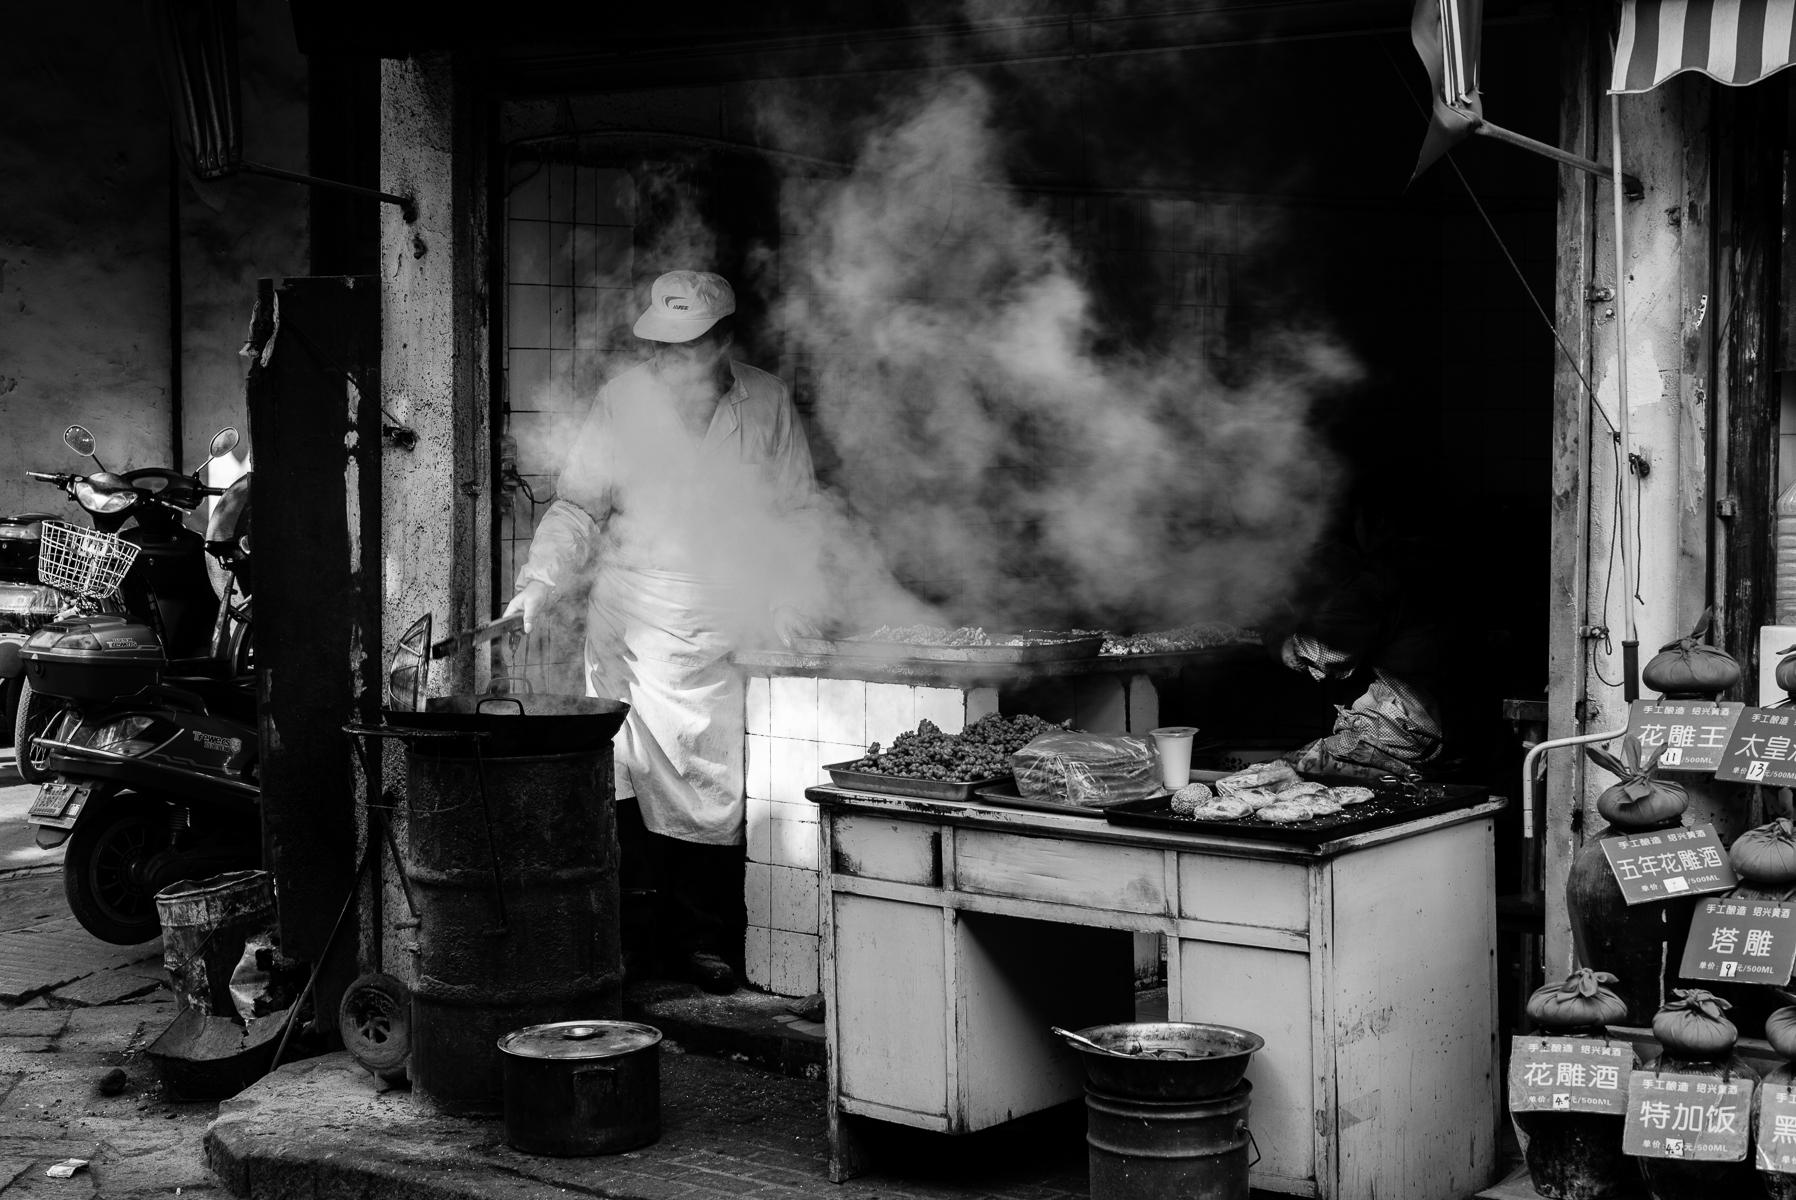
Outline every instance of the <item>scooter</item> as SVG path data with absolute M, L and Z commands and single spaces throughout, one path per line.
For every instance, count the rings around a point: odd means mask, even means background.
M 70 601 L 63 592 L 39 581 L 38 566 L 43 521 L 57 519 L 53 513 L 28 512 L 0 516 L 0 745 L 13 741 L 20 697 L 25 685 L 20 649 L 29 634 L 65 609 Z
M 206 657 L 172 660 L 158 653 L 150 626 L 116 614 L 78 615 L 46 625 L 30 638 L 23 653 L 33 683 L 65 704 L 37 740 L 53 778 L 43 784 L 26 817 L 38 827 L 37 843 L 47 848 L 65 844 L 64 894 L 79 923 L 97 938 L 122 946 L 149 941 L 160 932 L 154 894 L 174 882 L 260 866 L 259 749 L 251 642 L 249 476 L 224 489 L 206 489 L 221 496 L 202 543 L 224 582 Z
M 119 612 L 147 626 L 154 642 L 176 673 L 210 658 L 213 628 L 220 614 L 215 568 L 209 567 L 204 538 L 185 524 L 186 516 L 222 490 L 201 485 L 199 470 L 190 476 L 162 467 L 141 468 L 118 474 L 108 471 L 96 455 L 93 433 L 75 424 L 64 432 L 64 442 L 75 452 L 92 458 L 99 469 L 90 475 L 28 471 L 27 476 L 57 486 L 89 516 L 96 532 L 119 535 L 136 553 L 112 594 L 78 596 L 92 574 L 53 578 L 43 575 L 43 550 L 39 549 L 39 576 L 49 583 L 63 583 L 64 615 Z M 42 783 L 47 777 L 45 752 L 35 741 L 65 702 L 47 694 L 41 680 L 33 681 L 20 646 L 18 668 L 20 679 L 12 724 L 18 773 L 26 783 Z M 208 463 L 236 446 L 237 432 L 229 428 L 214 438 Z M 93 556 L 76 553 L 59 567 L 79 572 L 94 568 Z M 0 676 L 4 675 L 12 657 L 0 647 Z M 70 528 L 51 521 L 53 535 Z M 114 677 L 122 684 L 132 678 L 121 673 Z

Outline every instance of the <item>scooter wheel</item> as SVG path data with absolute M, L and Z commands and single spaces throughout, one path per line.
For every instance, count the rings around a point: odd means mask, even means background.
M 153 940 L 160 934 L 160 923 L 147 868 L 150 860 L 167 848 L 171 840 L 166 804 L 137 795 L 96 795 L 79 817 L 66 845 L 63 873 L 65 897 L 79 924 L 97 939 L 116 945 L 136 945 Z
M 16 767 L 24 783 L 39 784 L 49 779 L 51 774 L 45 765 L 49 755 L 47 750 L 37 746 L 37 737 L 45 732 L 52 721 L 61 710 L 64 702 L 37 692 L 27 680 L 22 680 L 13 724 Z
M 385 973 L 371 972 L 359 976 L 345 991 L 339 1006 L 338 1027 L 345 1049 L 366 1069 L 379 1076 L 390 1078 L 400 1073 L 409 1057 L 411 1032 L 411 992 L 403 982 Z

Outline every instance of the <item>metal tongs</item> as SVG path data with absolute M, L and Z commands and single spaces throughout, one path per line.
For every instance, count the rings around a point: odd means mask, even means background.
M 429 658 L 442 659 L 464 650 L 469 650 L 507 635 L 512 635 L 512 645 L 522 636 L 524 619 L 523 614 L 517 613 L 471 630 L 460 632 L 431 644 Z

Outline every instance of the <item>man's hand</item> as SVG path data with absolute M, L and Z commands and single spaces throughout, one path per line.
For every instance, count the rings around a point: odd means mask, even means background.
M 542 611 L 549 597 L 551 590 L 547 584 L 539 580 L 533 580 L 516 594 L 501 615 L 501 619 L 522 613 L 524 633 L 528 634 L 532 631 L 538 614 Z
M 774 609 L 772 613 L 773 630 L 783 645 L 790 647 L 798 637 L 818 637 L 820 630 L 813 620 L 794 608 L 782 605 Z

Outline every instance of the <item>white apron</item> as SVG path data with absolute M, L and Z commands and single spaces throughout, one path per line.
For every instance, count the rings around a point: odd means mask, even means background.
M 729 588 L 687 574 L 614 562 L 602 563 L 591 590 L 587 614 L 586 665 L 588 695 L 620 698 L 632 706 L 614 741 L 616 795 L 637 798 L 647 829 L 685 841 L 715 844 L 741 844 L 744 824 L 743 681 L 729 659 L 740 625 L 740 601 Z

